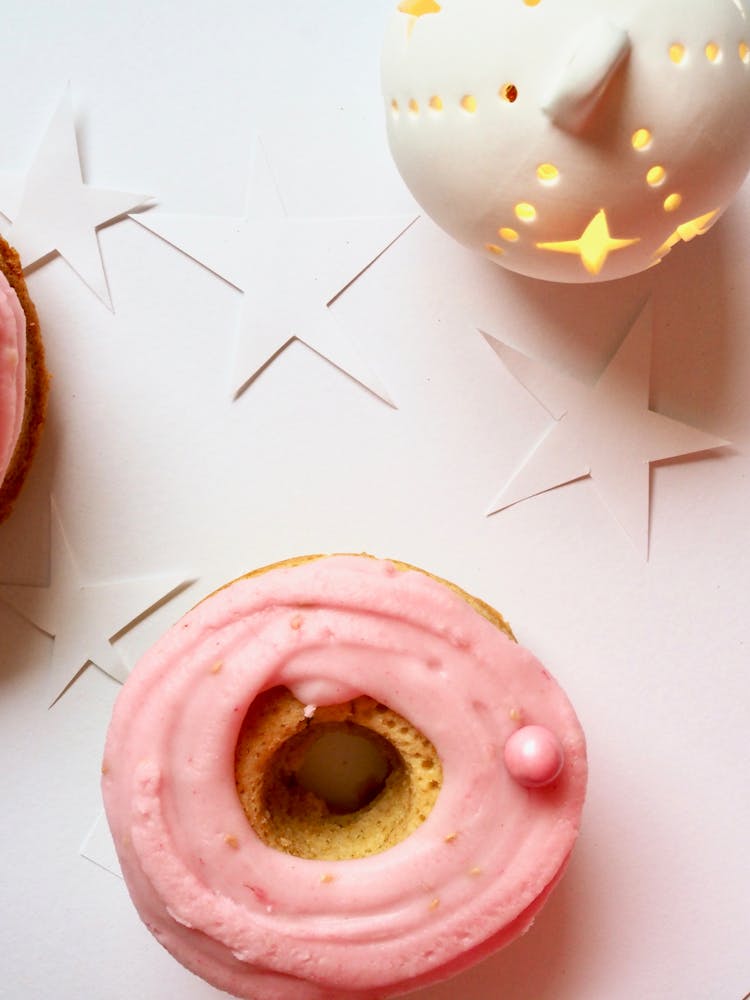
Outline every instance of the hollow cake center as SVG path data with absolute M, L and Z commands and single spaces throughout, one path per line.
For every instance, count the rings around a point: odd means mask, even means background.
M 270 846 L 300 857 L 335 860 L 368 856 L 390 848 L 405 838 L 424 821 L 435 803 L 442 783 L 442 769 L 435 747 L 415 726 L 389 708 L 364 695 L 343 704 L 317 708 L 312 717 L 306 716 L 304 706 L 285 688 L 275 688 L 261 694 L 251 706 L 244 721 L 236 749 L 235 774 L 238 793 L 246 816 L 258 836 Z
M 299 787 L 321 799 L 332 813 L 346 814 L 364 808 L 383 791 L 387 779 L 394 767 L 404 766 L 401 760 L 394 761 L 392 746 L 372 731 L 351 723 L 326 723 L 313 728 L 312 741 L 294 774 Z M 293 743 L 304 738 L 304 733 L 286 742 L 279 752 L 294 756 Z

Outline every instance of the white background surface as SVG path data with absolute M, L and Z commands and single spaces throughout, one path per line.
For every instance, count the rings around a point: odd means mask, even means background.
M 129 219 L 101 231 L 100 241 L 115 309 L 111 315 L 59 257 L 32 272 L 28 282 L 42 320 L 54 388 L 43 448 L 17 512 L 0 531 L 0 575 L 5 582 L 47 583 L 47 497 L 53 491 L 81 571 L 91 582 L 171 571 L 200 575 L 198 583 L 117 641 L 129 663 L 173 620 L 212 587 L 258 565 L 310 551 L 366 551 L 409 561 L 453 580 L 498 607 L 562 683 L 577 707 L 589 739 L 591 782 L 584 827 L 569 873 L 527 937 L 457 980 L 419 993 L 423 1000 L 737 1000 L 750 990 L 750 875 L 745 849 L 750 821 L 747 613 L 750 572 L 750 281 L 750 191 L 746 186 L 732 210 L 706 237 L 676 249 L 659 269 L 612 285 L 558 288 L 508 274 L 453 244 L 425 220 L 414 227 L 332 306 L 399 406 L 393 410 L 299 343 L 292 343 L 233 404 L 228 385 L 241 294 Z M 193 3 L 61 4 L 15 1 L 5 13 L 0 49 L 5 82 L 0 170 L 24 172 L 67 82 L 71 81 L 84 177 L 91 185 L 152 193 L 165 211 L 232 216 L 243 212 L 253 135 L 260 131 L 289 216 L 402 215 L 415 211 L 386 149 L 378 77 L 379 43 L 390 2 Z M 79 856 L 80 845 L 100 810 L 98 782 L 102 741 L 118 685 L 91 666 L 50 711 L 46 699 L 51 640 L 0 604 L 0 787 L 3 792 L 0 993 L 4 1000 L 218 998 L 171 959 L 140 925 L 120 880 Z M 477 327 L 584 380 L 597 377 L 650 292 L 656 306 L 652 407 L 732 441 L 733 447 L 699 459 L 663 464 L 652 472 L 651 557 L 645 563 L 585 480 L 485 519 L 487 505 L 548 425 L 545 412 L 510 378 Z

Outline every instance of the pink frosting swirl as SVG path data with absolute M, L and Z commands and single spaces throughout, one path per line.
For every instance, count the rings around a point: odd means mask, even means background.
M 16 294 L 4 274 L 0 270 L 0 485 L 4 479 L 11 461 L 23 424 L 26 387 L 26 324 L 24 312 Z
M 391 563 L 358 556 L 337 556 L 277 568 L 239 580 L 200 603 L 143 658 L 120 694 L 107 739 L 103 783 L 106 809 L 130 894 L 149 929 L 184 965 L 226 991 L 255 1000 L 325 1000 L 391 996 L 454 973 L 523 932 L 561 874 L 578 832 L 587 775 L 584 735 L 567 698 L 542 666 L 446 585 L 418 571 L 401 571 Z M 305 860 L 272 849 L 259 840 L 244 815 L 234 784 L 234 749 L 245 712 L 259 692 L 282 683 L 304 700 L 328 705 L 363 693 L 403 714 L 431 740 L 443 762 L 443 785 L 427 820 L 402 843 L 370 858 L 344 861 Z M 558 738 L 565 759 L 558 777 L 543 788 L 526 788 L 511 776 L 504 761 L 504 743 L 523 723 L 544 726 Z

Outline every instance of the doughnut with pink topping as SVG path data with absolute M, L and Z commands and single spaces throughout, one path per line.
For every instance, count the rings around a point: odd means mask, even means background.
M 25 480 L 45 417 L 48 386 L 48 378 L 44 364 L 44 355 L 36 310 L 29 297 L 18 255 L 0 236 L 0 522 L 8 516 Z
M 399 995 L 457 973 L 525 932 L 563 872 L 578 834 L 588 774 L 583 731 L 565 694 L 533 655 L 517 644 L 498 612 L 446 582 L 404 564 L 359 555 L 295 559 L 243 577 L 208 597 L 176 624 L 142 659 L 119 695 L 106 741 L 102 787 L 107 814 L 131 897 L 150 932 L 187 968 L 228 993 L 253 1000 L 364 1000 Z

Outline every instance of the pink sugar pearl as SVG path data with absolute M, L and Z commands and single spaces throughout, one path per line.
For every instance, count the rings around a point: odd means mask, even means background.
M 557 736 L 546 727 L 538 725 L 528 725 L 519 729 L 510 736 L 505 745 L 504 752 L 505 763 L 511 776 L 521 785 L 534 788 L 545 786 L 555 780 L 561 771 L 564 760 L 563 748 Z

